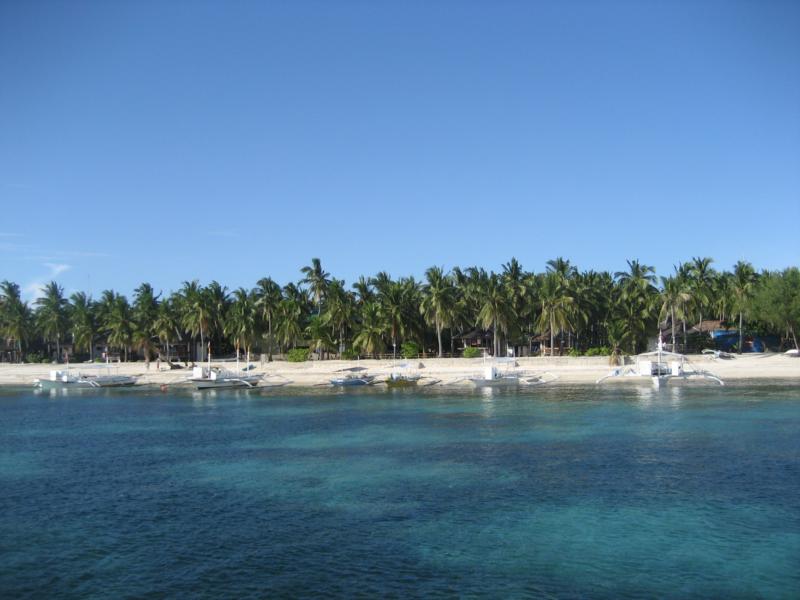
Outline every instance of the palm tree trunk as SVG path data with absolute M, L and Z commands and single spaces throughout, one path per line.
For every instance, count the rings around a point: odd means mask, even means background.
M 443 354 L 442 341 L 442 329 L 441 324 L 437 322 L 437 332 L 438 346 L 439 350 L 438 355 L 439 358 L 442 358 Z
M 684 353 L 687 352 L 688 341 L 687 340 L 686 322 L 684 316 L 683 323 L 683 349 Z
M 273 359 L 272 352 L 273 337 L 272 334 L 271 315 L 269 315 L 268 318 L 268 362 L 272 362 Z
M 674 306 L 671 310 L 671 325 L 672 347 L 672 351 L 674 352 L 676 351 L 675 342 L 675 321 Z
M 741 311 L 739 314 L 739 344 L 738 353 L 742 355 L 743 343 L 743 314 Z

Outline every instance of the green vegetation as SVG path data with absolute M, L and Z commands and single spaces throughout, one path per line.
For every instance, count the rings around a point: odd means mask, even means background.
M 381 356 L 385 354 L 459 356 L 467 339 L 482 339 L 497 356 L 508 346 L 555 355 L 608 355 L 617 361 L 622 353 L 642 352 L 662 327 L 666 341 L 679 351 L 696 350 L 712 345 L 707 333 L 698 332 L 709 322 L 739 330 L 739 349 L 748 333 L 774 336 L 778 350 L 796 346 L 800 312 L 800 271 L 796 268 L 758 272 L 747 262 L 738 262 L 731 272 L 716 271 L 710 258 L 697 257 L 676 266 L 673 273 L 657 278 L 653 268 L 636 260 L 628 261 L 626 270 L 615 272 L 580 271 L 563 257 L 548 261 L 543 272 L 527 271 L 513 258 L 496 273 L 477 267 L 445 269 L 435 266 L 427 269 L 422 282 L 412 277 L 393 278 L 383 271 L 349 285 L 325 271 L 317 257 L 301 269 L 302 279 L 281 286 L 269 277 L 260 278 L 253 289 L 240 288 L 232 291 L 215 281 L 203 286 L 197 281 L 185 281 L 174 294 L 158 293 L 146 282 L 136 288 L 130 299 L 114 290 L 104 290 L 96 300 L 79 291 L 67 297 L 59 283 L 49 282 L 34 302 L 24 301 L 18 284 L 6 280 L 0 283 L 0 356 L 2 360 L 64 360 L 67 353 L 82 360 L 95 358 L 95 347 L 127 358 L 172 360 L 179 355 L 185 360 L 199 360 L 199 347 L 217 356 L 259 353 L 267 361 L 275 355 L 307 358 L 312 351 L 319 359 Z M 466 348 L 463 356 L 482 356 L 483 350 Z
M 402 344 L 401 349 L 401 354 L 404 358 L 409 359 L 418 357 L 421 353 L 421 348 L 419 344 L 413 341 L 407 341 Z
M 352 349 L 344 349 L 340 354 L 340 358 L 343 360 L 354 360 L 359 357 L 358 353 Z
M 608 347 L 604 346 L 588 348 L 585 354 L 587 357 L 602 356 L 607 356 L 611 355 L 611 351 Z
M 288 351 L 286 355 L 286 360 L 289 362 L 304 362 L 310 359 L 310 351 L 306 348 L 296 348 Z
M 466 347 L 463 352 L 463 358 L 478 358 L 484 355 L 482 349 L 475 347 Z

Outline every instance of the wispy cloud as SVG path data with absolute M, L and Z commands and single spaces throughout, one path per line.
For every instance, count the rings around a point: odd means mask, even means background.
M 23 257 L 25 260 L 38 261 L 45 261 L 50 262 L 75 259 L 88 258 L 109 258 L 113 256 L 112 254 L 101 252 L 77 251 L 57 251 L 47 254 L 28 255 Z
M 41 276 L 35 280 L 28 283 L 23 286 L 23 297 L 32 302 L 43 296 L 43 289 L 46 284 L 44 280 L 53 280 L 61 274 L 71 269 L 72 265 L 60 263 L 48 263 L 41 265 L 49 270 L 49 273 L 43 277 Z
M 44 266 L 49 268 L 50 272 L 49 277 L 52 278 L 56 277 L 67 270 L 71 269 L 71 265 L 67 264 L 57 263 L 51 263 L 47 262 L 49 263 L 44 263 Z
M 23 297 L 27 298 L 30 301 L 34 301 L 44 296 L 43 289 L 45 285 L 42 281 L 36 281 L 28 284 L 24 286 L 23 291 Z

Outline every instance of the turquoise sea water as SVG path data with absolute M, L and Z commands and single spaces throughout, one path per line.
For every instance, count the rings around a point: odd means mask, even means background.
M 140 391 L 37 395 L 27 390 L 0 390 L 0 597 L 286 597 L 309 596 L 630 598 L 634 597 L 795 598 L 800 596 L 800 385 L 667 388 L 557 387 L 507 393 L 372 389 L 349 392 L 213 392 L 179 395 Z

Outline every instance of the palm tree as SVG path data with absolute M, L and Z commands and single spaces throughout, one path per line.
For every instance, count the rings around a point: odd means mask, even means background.
M 387 290 L 391 285 L 393 281 L 390 276 L 386 271 L 380 271 L 373 277 L 369 281 L 372 287 L 374 288 L 378 295 L 385 294 Z
M 278 307 L 282 299 L 280 286 L 270 278 L 261 278 L 257 283 L 256 294 L 256 305 L 260 318 L 267 323 L 268 362 L 272 362 L 273 340 L 273 321 L 277 313 Z
M 705 307 L 709 304 L 714 278 L 714 273 L 710 266 L 713 261 L 711 257 L 693 257 L 691 265 L 691 296 L 698 309 L 699 315 L 699 329 L 702 334 L 703 315 Z
M 118 294 L 115 298 L 106 317 L 104 325 L 108 333 L 108 343 L 113 348 L 122 349 L 124 352 L 125 361 L 128 362 L 129 349 L 133 341 L 134 323 L 132 311 L 127 299 L 124 295 Z
M 133 341 L 137 349 L 143 351 L 147 369 L 149 369 L 151 354 L 153 347 L 153 328 L 158 312 L 158 300 L 150 283 L 143 283 L 134 291 L 133 318 L 134 327 L 133 336 Z
M 166 361 L 171 364 L 171 345 L 176 339 L 180 339 L 180 319 L 178 314 L 177 305 L 179 301 L 178 296 L 174 296 L 163 301 L 158 305 L 158 309 L 152 330 L 162 344 L 166 346 L 167 354 Z
M 213 339 L 217 343 L 224 334 L 224 321 L 230 301 L 226 286 L 222 285 L 214 280 L 204 289 L 204 294 L 207 298 L 207 302 L 209 309 L 209 339 Z
M 397 343 L 414 331 L 416 325 L 415 318 L 419 315 L 417 298 L 418 286 L 414 278 L 403 278 L 399 280 L 380 285 L 378 295 L 379 303 L 386 330 L 389 334 L 393 348 L 393 356 L 396 356 Z
M 344 287 L 344 281 L 333 279 L 328 286 L 325 311 L 322 316 L 321 323 L 332 327 L 332 334 L 338 334 L 338 350 L 341 355 L 345 348 L 345 340 L 347 327 L 351 324 L 354 314 L 354 300 L 351 294 L 346 291 Z
M 530 285 L 531 274 L 525 272 L 517 259 L 512 257 L 510 261 L 502 265 L 501 281 L 515 317 L 509 325 L 508 338 L 520 338 L 523 328 L 531 314 L 532 303 L 529 295 L 532 289 Z
M 728 272 L 722 272 L 713 277 L 711 286 L 712 290 L 711 294 L 713 299 L 712 304 L 716 318 L 722 321 L 727 321 L 729 316 L 729 311 L 732 304 L 732 294 L 731 287 L 732 274 Z
M 22 350 L 22 344 L 28 341 L 32 327 L 32 319 L 30 310 L 27 303 L 22 300 L 20 286 L 5 279 L 0 285 L 0 333 L 11 346 L 17 348 L 17 358 L 21 363 L 23 359 Z
M 479 325 L 485 329 L 492 328 L 493 332 L 493 349 L 495 357 L 499 356 L 499 332 L 507 333 L 515 317 L 505 289 L 498 275 L 492 273 L 486 281 L 486 287 L 481 291 L 480 308 L 477 318 Z
M 225 316 L 223 329 L 226 336 L 230 337 L 235 347 L 237 362 L 240 355 L 240 348 L 244 345 L 246 353 L 246 361 L 249 365 L 251 346 L 256 334 L 257 322 L 257 312 L 255 295 L 240 287 L 233 292 L 233 300 Z
M 738 261 L 734 268 L 732 283 L 732 290 L 735 310 L 739 315 L 739 342 L 738 353 L 741 354 L 743 349 L 743 316 L 749 309 L 755 290 L 757 280 L 757 276 L 750 262 Z
M 61 362 L 61 340 L 65 333 L 67 325 L 67 309 L 68 303 L 63 294 L 63 288 L 53 280 L 42 289 L 44 295 L 37 299 L 35 303 L 38 307 L 36 315 L 37 324 L 45 339 L 49 342 L 56 342 L 56 360 Z
M 435 326 L 438 344 L 438 357 L 442 358 L 443 354 L 442 339 L 442 328 L 448 324 L 455 302 L 455 290 L 449 277 L 445 275 L 442 268 L 435 266 L 429 268 L 425 273 L 426 283 L 423 287 L 423 300 L 419 308 L 427 323 Z
M 624 323 L 620 321 L 612 321 L 605 324 L 611 353 L 610 356 L 610 363 L 613 365 L 619 364 L 622 353 L 622 349 L 627 342 L 629 337 L 627 329 Z
M 368 302 L 362 307 L 361 314 L 361 321 L 359 329 L 353 341 L 354 347 L 369 355 L 374 355 L 382 351 L 384 347 L 383 336 L 385 330 L 383 326 L 383 319 L 379 305 L 374 302 Z
M 69 318 L 72 335 L 73 345 L 76 351 L 84 349 L 89 353 L 90 360 L 94 360 L 93 352 L 94 350 L 94 338 L 96 331 L 96 326 L 94 304 L 91 299 L 83 292 L 76 292 L 71 295 L 70 299 L 71 303 L 69 309 Z
M 321 311 L 321 303 L 326 291 L 327 287 L 330 282 L 328 273 L 324 271 L 319 258 L 312 258 L 312 265 L 303 267 L 301 271 L 305 276 L 301 283 L 309 285 L 313 300 L 316 305 L 318 310 L 319 315 Z
M 653 284 L 655 280 L 655 269 L 651 266 L 643 265 L 637 260 L 627 260 L 629 271 L 616 272 L 615 275 L 622 293 L 623 300 L 638 299 L 654 294 L 656 290 Z
M 325 354 L 333 350 L 335 345 L 327 324 L 322 317 L 318 315 L 311 316 L 308 326 L 305 329 L 305 336 L 309 341 L 311 350 L 318 353 L 320 358 L 323 358 Z
M 626 272 L 615 272 L 619 292 L 617 298 L 617 309 L 620 319 L 624 321 L 627 327 L 632 349 L 632 354 L 636 354 L 636 347 L 638 342 L 645 334 L 652 316 L 653 302 L 657 295 L 657 291 L 654 285 L 655 277 L 653 266 L 642 265 L 638 260 L 627 260 L 629 270 Z
M 373 290 L 371 281 L 362 275 L 356 282 L 352 284 L 352 287 L 355 291 L 357 295 L 357 303 L 359 307 L 361 307 L 368 302 L 372 301 L 374 299 L 375 295 Z
M 308 292 L 301 288 L 294 283 L 290 282 L 283 287 L 282 292 L 284 298 L 294 301 L 298 306 L 303 314 L 307 313 L 310 306 Z
M 298 339 L 302 332 L 301 324 L 302 308 L 295 298 L 284 298 L 279 304 L 277 312 L 278 319 L 277 326 L 277 330 L 280 347 L 287 347 L 290 345 L 294 348 Z
M 662 303 L 659 315 L 659 319 L 669 314 L 671 323 L 672 350 L 675 351 L 675 328 L 676 316 L 685 320 L 685 316 L 683 312 L 685 306 L 691 297 L 684 289 L 682 282 L 678 279 L 674 277 L 661 277 L 662 285 L 662 289 L 660 297 Z
M 541 311 L 538 326 L 541 331 L 548 330 L 550 334 L 550 355 L 554 357 L 554 341 L 555 335 L 570 327 L 569 316 L 571 307 L 574 303 L 574 298 L 570 295 L 562 277 L 557 272 L 551 271 L 543 276 L 539 290 L 539 298 Z
M 200 347 L 205 351 L 205 341 L 212 319 L 212 310 L 208 296 L 196 279 L 191 282 L 184 282 L 180 292 L 180 298 L 181 322 L 183 327 L 193 340 L 200 335 Z
M 578 273 L 576 267 L 572 266 L 569 260 L 562 257 L 558 257 L 555 259 L 547 261 L 547 271 L 554 273 L 563 281 L 569 279 Z
M 695 300 L 693 294 L 694 290 L 692 265 L 688 263 L 679 263 L 675 270 L 675 277 L 677 284 L 688 297 L 684 302 L 682 309 L 683 349 L 687 352 L 688 344 L 688 336 L 687 332 L 686 319 Z

